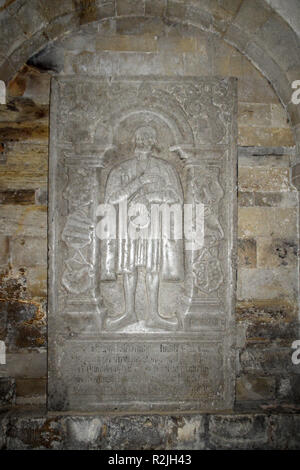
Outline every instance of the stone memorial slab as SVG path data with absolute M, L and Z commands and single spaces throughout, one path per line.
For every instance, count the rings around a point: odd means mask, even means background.
M 48 408 L 57 411 L 205 411 L 232 408 L 235 373 L 234 322 L 236 226 L 236 80 L 216 78 L 119 77 L 115 79 L 76 75 L 53 78 L 51 96 L 49 244 L 49 360 Z

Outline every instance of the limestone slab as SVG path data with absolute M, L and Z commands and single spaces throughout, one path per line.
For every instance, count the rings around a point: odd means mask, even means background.
M 216 78 L 119 77 L 111 79 L 76 74 L 52 79 L 51 110 L 49 218 L 49 368 L 48 405 L 51 410 L 97 411 L 101 410 L 142 411 L 205 410 L 230 409 L 233 403 L 234 369 L 233 319 L 235 288 L 236 212 L 236 80 Z M 141 236 L 150 226 L 134 216 L 127 220 L 125 234 L 114 235 L 112 226 L 105 225 L 106 237 L 99 239 L 103 202 L 109 211 L 117 207 L 119 228 L 124 200 L 131 211 L 137 203 L 149 210 L 155 205 L 176 206 L 184 215 L 177 227 L 183 228 L 183 236 L 174 239 L 162 234 L 160 227 L 156 238 L 151 239 Z M 197 244 L 191 245 L 186 231 L 187 205 L 194 211 L 203 206 L 203 225 L 196 237 Z M 134 228 L 141 234 L 135 239 L 132 234 Z

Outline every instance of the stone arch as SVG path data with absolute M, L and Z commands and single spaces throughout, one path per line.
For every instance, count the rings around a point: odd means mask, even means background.
M 299 38 L 290 26 L 272 7 L 272 2 L 263 0 L 245 0 L 230 2 L 223 0 L 204 2 L 161 0 L 154 1 L 113 0 L 105 2 L 93 0 L 56 0 L 52 2 L 15 0 L 14 2 L 8 2 L 0 9 L 0 77 L 7 82 L 31 56 L 43 48 L 49 42 L 83 25 L 109 18 L 114 18 L 119 22 L 130 20 L 138 22 L 140 18 L 149 19 L 160 16 L 166 22 L 179 22 L 195 26 L 203 30 L 216 34 L 243 53 L 269 80 L 290 115 L 292 124 L 296 127 L 300 122 L 300 110 L 290 102 L 291 90 L 291 82 L 300 71 Z M 297 138 L 300 131 L 295 129 Z M 278 36 L 278 28 L 282 32 Z M 12 33 L 15 39 L 11 41 Z

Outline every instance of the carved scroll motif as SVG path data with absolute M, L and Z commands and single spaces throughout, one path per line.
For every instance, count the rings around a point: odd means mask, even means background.
M 64 264 L 64 268 L 62 276 L 62 283 L 68 292 L 75 294 L 81 294 L 87 291 L 91 286 L 94 273 L 94 266 L 90 259 L 89 247 L 92 241 L 92 233 L 94 224 L 90 216 L 91 195 L 90 192 L 90 171 L 82 169 L 69 170 L 69 180 L 65 195 L 65 199 L 67 199 L 69 210 L 62 233 L 62 239 L 65 243 L 67 247 L 67 255 Z
M 224 239 L 224 232 L 219 220 L 219 203 L 224 196 L 224 192 L 219 181 L 219 168 L 214 167 L 207 169 L 202 168 L 194 178 L 192 184 L 195 204 L 204 204 L 204 245 L 200 250 L 193 263 L 193 267 L 194 285 L 201 291 L 208 294 L 217 290 L 220 286 L 224 279 L 222 267 L 219 258 L 219 247 L 220 241 Z

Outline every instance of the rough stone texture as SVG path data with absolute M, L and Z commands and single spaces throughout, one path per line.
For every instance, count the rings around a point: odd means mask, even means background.
M 203 450 L 224 449 L 274 450 L 278 449 L 295 450 L 300 448 L 300 426 L 299 415 L 279 413 L 271 415 L 264 413 L 255 413 L 228 415 L 196 415 L 192 416 L 184 415 L 162 416 L 156 415 L 134 416 L 79 416 L 73 415 L 63 416 L 56 414 L 47 415 L 44 411 L 17 411 L 0 414 L 0 449 L 5 450 L 39 449 L 100 450 L 172 450 Z
M 0 376 L 0 412 L 1 414 L 1 410 L 13 407 L 15 405 L 16 397 L 16 388 L 15 379 L 10 377 Z M 0 439 L 0 449 L 1 447 L 1 437 Z M 0 419 L 0 424 L 1 422 L 1 417 Z M 0 430 L 1 428 L 1 423 L 0 425 Z
M 109 84 L 100 77 L 82 80 L 76 75 L 57 79 L 52 88 L 50 175 L 51 200 L 50 217 L 53 221 L 50 233 L 50 247 L 49 338 L 51 354 L 49 364 L 49 405 L 51 410 L 174 410 L 174 397 L 182 410 L 231 409 L 234 368 L 232 345 L 234 274 L 230 256 L 235 250 L 235 155 L 236 83 L 234 79 L 157 78 L 123 77 Z M 119 204 L 119 197 L 128 198 L 128 212 L 131 208 L 130 196 L 136 193 L 136 202 L 144 201 L 149 210 L 151 203 L 178 203 L 180 208 L 184 200 L 191 204 L 204 203 L 207 209 L 204 218 L 205 229 L 203 246 L 183 248 L 181 239 L 175 242 L 163 242 L 161 255 L 151 269 L 160 284 L 160 291 L 149 285 L 149 265 L 156 256 L 149 239 L 147 260 L 133 265 L 146 268 L 146 288 L 154 292 L 147 296 L 141 271 L 132 295 L 135 299 L 134 319 L 128 303 L 127 272 L 132 270 L 132 261 L 117 269 L 117 248 L 112 252 L 111 242 L 99 242 L 94 234 L 97 223 L 94 201 Z M 156 147 L 150 147 L 144 177 L 156 175 L 155 187 L 141 180 L 138 139 L 141 132 L 155 134 Z M 118 255 L 127 258 L 126 249 L 120 247 Z M 88 324 L 80 321 L 83 313 L 89 318 Z M 92 69 L 99 55 L 92 53 Z M 83 398 L 87 394 L 93 398 L 87 404 Z M 78 112 L 84 113 L 84 118 L 78 123 Z M 95 126 L 93 115 L 98 116 L 99 124 Z M 140 199 L 141 188 L 144 192 L 144 199 Z M 76 259 L 84 260 L 76 267 Z M 121 298 L 124 287 L 125 301 Z M 77 337 L 70 340 L 70 333 Z M 132 184 L 139 185 L 133 191 Z
M 286 208 L 298 210 L 298 194 L 289 189 L 285 176 L 294 156 L 285 146 L 294 144 L 289 126 L 299 122 L 299 106 L 289 105 L 290 121 L 273 88 L 286 106 L 291 98 L 291 80 L 299 78 L 299 69 L 289 62 L 296 52 L 295 39 L 283 25 L 284 35 L 280 45 L 280 32 L 274 26 L 279 20 L 273 16 L 268 23 L 269 12 L 264 2 L 223 0 L 216 2 L 193 2 L 193 8 L 187 11 L 185 3 L 147 0 L 145 4 L 145 14 L 162 16 L 168 14 L 177 17 L 177 25 L 168 19 L 146 17 L 145 22 L 135 16 L 104 20 L 95 26 L 88 24 L 84 33 L 77 35 L 77 40 L 71 33 L 66 54 L 96 51 L 96 43 L 100 49 L 102 40 L 108 44 L 107 36 L 113 36 L 112 44 L 125 44 L 123 48 L 131 48 L 127 53 L 110 50 L 108 54 L 104 51 L 101 63 L 103 73 L 109 75 L 139 68 L 144 71 L 147 60 L 158 73 L 169 74 L 201 73 L 225 76 L 237 76 L 239 80 L 238 92 L 240 112 L 239 141 L 243 146 L 243 159 L 239 158 L 240 180 L 239 205 L 243 208 L 273 209 L 272 221 L 284 217 Z M 47 167 L 47 111 L 50 75 L 26 66 L 7 87 L 9 109 L 0 105 L 0 160 L 1 212 L 0 261 L 2 276 L 1 299 L 13 299 L 10 318 L 16 318 L 11 325 L 6 321 L 7 303 L 0 302 L 0 335 L 5 336 L 8 328 L 13 339 L 19 336 L 15 330 L 21 326 L 20 311 L 27 312 L 24 321 L 34 317 L 35 301 L 43 312 L 46 296 L 46 269 L 41 266 L 15 268 L 9 265 L 11 240 L 27 237 L 46 237 Z M 238 344 L 245 349 L 249 342 L 266 342 L 274 347 L 282 343 L 287 349 L 299 334 L 293 323 L 297 320 L 297 301 L 293 290 L 282 298 L 268 298 L 270 289 L 274 292 L 286 274 L 285 268 L 293 267 L 296 261 L 295 246 L 298 242 L 295 223 L 286 237 L 287 224 L 282 225 L 281 233 L 258 229 L 254 219 L 253 226 L 247 225 L 248 235 L 240 239 L 240 267 L 249 269 L 247 276 L 255 269 L 267 269 L 266 274 L 275 268 L 282 268 L 265 289 L 260 287 L 260 298 L 240 299 L 237 306 L 237 316 L 239 324 Z M 111 5 L 101 9 L 88 6 L 90 2 L 52 1 L 29 2 L 30 15 L 25 2 L 0 2 L 0 15 L 4 6 L 10 7 L 1 24 L 0 79 L 7 81 L 14 76 L 30 56 L 44 50 L 30 62 L 46 70 L 62 71 L 64 67 L 63 57 L 64 49 L 53 47 L 45 48 L 48 41 L 86 22 L 95 20 L 96 16 L 115 15 Z M 238 382 L 250 382 L 251 386 L 243 387 L 242 406 L 250 407 L 251 398 L 257 389 L 273 391 L 271 384 L 276 383 L 275 400 L 268 398 L 269 406 L 299 404 L 299 378 L 297 374 L 285 376 L 280 373 L 269 377 L 264 382 L 241 370 Z M 299 421 L 297 417 L 273 415 L 272 420 L 270 445 L 279 448 L 293 448 L 299 441 Z M 204 29 L 223 31 L 228 26 L 225 40 L 243 50 L 251 34 L 255 41 L 260 28 L 266 24 L 257 41 L 243 54 L 213 35 L 201 33 L 195 28 L 179 25 L 186 15 Z M 299 16 L 292 5 L 292 1 L 267 0 L 269 4 L 280 12 L 289 10 L 289 24 L 295 25 Z M 38 389 L 44 394 L 38 377 L 30 386 L 30 370 L 27 377 L 18 379 L 19 391 L 28 397 Z M 25 339 L 29 349 L 39 347 L 34 338 L 43 338 L 32 334 L 33 325 L 26 325 Z M 99 33 L 95 43 L 84 35 L 93 29 Z M 268 212 L 259 212 L 261 226 L 269 219 Z M 294 166 L 293 183 L 299 190 L 298 171 Z M 146 50 L 145 55 L 132 55 L 157 46 L 154 57 Z M 294 127 L 294 135 L 300 141 L 300 125 Z M 165 39 L 172 51 L 172 58 L 168 57 L 168 51 L 163 44 Z M 182 52 L 184 37 L 191 38 L 184 47 L 191 52 Z M 263 75 L 249 63 L 249 58 L 259 67 Z M 254 406 L 259 407 L 260 400 L 254 395 Z M 39 373 L 46 377 L 46 363 Z M 276 192 L 269 183 L 268 173 L 276 188 Z M 7 60 L 8 44 L 13 52 Z M 32 299 L 31 292 L 42 296 Z M 180 54 L 175 53 L 177 46 L 182 48 Z M 251 181 L 247 182 L 247 174 L 252 174 Z M 21 29 L 20 36 L 13 36 Z M 35 204 L 41 208 L 37 212 Z

